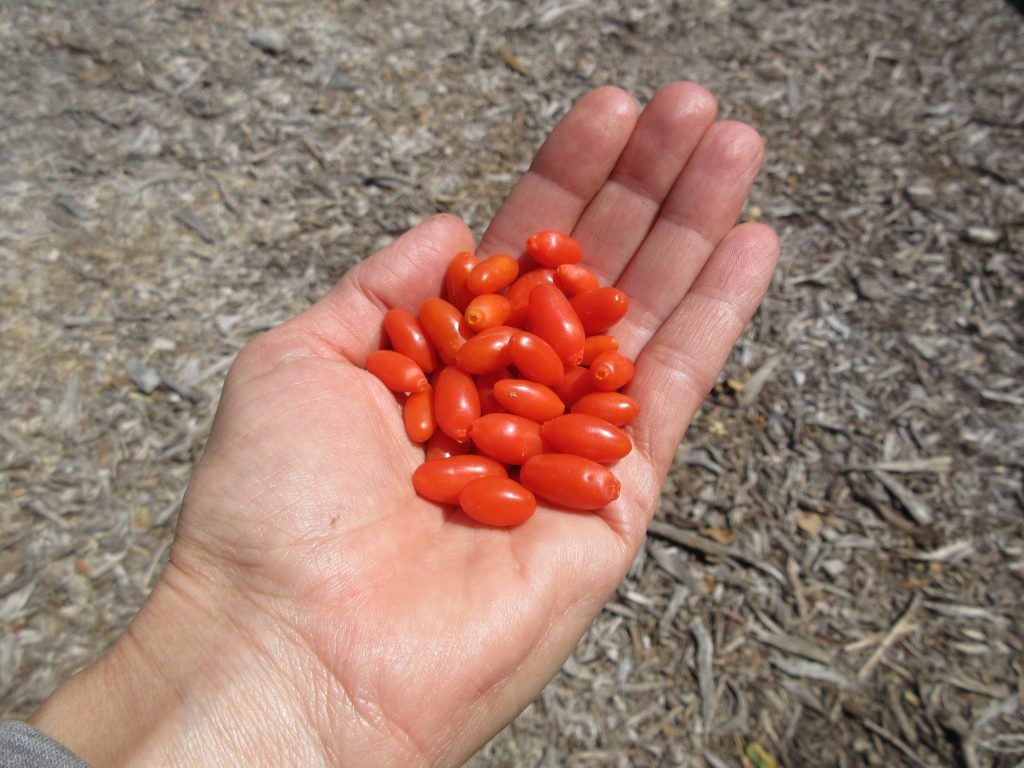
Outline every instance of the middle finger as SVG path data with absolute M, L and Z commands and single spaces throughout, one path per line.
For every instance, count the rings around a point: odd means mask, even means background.
M 713 95 L 700 85 L 689 82 L 676 82 L 661 88 L 641 113 L 635 130 L 607 181 L 590 203 L 573 231 L 573 235 L 583 247 L 588 267 L 606 283 L 613 284 L 646 237 L 674 183 L 703 136 L 715 119 L 717 103 Z

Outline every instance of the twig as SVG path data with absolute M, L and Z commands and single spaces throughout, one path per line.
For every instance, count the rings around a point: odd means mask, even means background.
M 952 456 L 937 456 L 928 458 L 904 460 L 885 461 L 867 465 L 853 465 L 845 467 L 843 471 L 879 471 L 896 474 L 907 473 L 924 473 L 945 474 L 951 471 L 953 462 Z
M 851 683 L 845 676 L 826 665 L 810 661 L 798 660 L 790 661 L 777 656 L 769 659 L 770 663 L 785 674 L 795 677 L 803 677 L 832 683 L 844 689 L 848 689 L 853 687 Z
M 786 577 L 773 567 L 743 553 L 738 549 L 714 542 L 699 535 L 660 521 L 652 521 L 648 527 L 649 532 L 664 539 L 710 556 L 738 561 L 758 569 L 770 576 L 784 586 L 789 586 Z
M 875 667 L 881 660 L 884 655 L 898 639 L 918 628 L 911 620 L 919 607 L 922 599 L 920 593 L 915 593 L 907 607 L 899 618 L 892 626 L 880 643 L 878 647 L 857 674 L 858 681 L 862 682 L 866 681 Z
M 931 509 L 927 504 L 916 497 L 911 490 L 884 471 L 875 470 L 871 473 L 881 482 L 893 497 L 897 499 L 911 517 L 920 525 L 930 525 L 934 520 L 934 515 Z
M 952 618 L 980 621 L 987 621 L 998 626 L 1004 627 L 1010 625 L 1010 620 L 1003 616 L 978 606 L 963 605 L 925 601 L 922 605 L 927 609 L 937 614 Z
M 888 508 L 887 504 L 883 503 L 872 495 L 862 481 L 853 476 L 847 476 L 847 482 L 855 499 L 865 504 L 873 511 L 892 526 L 913 536 L 917 539 L 923 538 L 921 529 L 913 523 Z
M 814 643 L 805 639 L 782 633 L 766 632 L 755 626 L 753 631 L 756 638 L 762 643 L 791 654 L 801 656 L 828 665 L 834 660 L 834 654 Z
M 913 749 L 898 737 L 883 727 L 867 719 L 862 719 L 861 721 L 865 727 L 873 732 L 883 739 L 887 741 L 894 747 L 908 757 L 912 763 L 923 768 L 929 768 L 929 764 L 922 760 L 914 753 Z
M 971 543 L 965 540 L 961 540 L 946 545 L 932 551 L 911 555 L 909 559 L 925 562 L 945 562 L 958 561 L 975 554 L 976 551 Z
M 710 732 L 716 701 L 712 667 L 713 655 L 713 641 L 700 619 L 696 619 L 690 626 L 690 630 L 696 642 L 696 669 L 700 693 L 702 702 L 701 707 L 702 727 L 704 735 Z

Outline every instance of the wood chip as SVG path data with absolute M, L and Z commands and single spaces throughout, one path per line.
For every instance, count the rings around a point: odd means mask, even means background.
M 798 660 L 788 660 L 774 655 L 770 660 L 771 664 L 786 674 L 794 677 L 807 678 L 831 683 L 845 689 L 853 687 L 852 683 L 846 676 L 824 664 L 810 661 Z
M 187 210 L 178 210 L 173 215 L 173 219 L 199 236 L 201 240 L 212 245 L 215 241 L 213 235 L 205 224 L 193 213 Z
M 919 525 L 931 525 L 934 521 L 934 514 L 929 505 L 922 501 L 908 488 L 885 471 L 876 470 L 871 473 L 876 477 Z
M 976 553 L 976 551 L 972 543 L 968 541 L 961 540 L 946 545 L 934 550 L 927 552 L 916 553 L 911 555 L 911 559 L 927 562 L 956 562 L 970 557 Z
M 835 651 L 830 651 L 811 641 L 791 635 L 777 632 L 767 632 L 755 626 L 754 633 L 759 641 L 780 650 L 816 661 L 826 666 L 830 665 L 835 660 Z
M 741 407 L 749 407 L 757 401 L 764 386 L 771 378 L 782 359 L 782 355 L 776 355 L 765 361 L 751 376 L 745 383 L 739 397 L 739 403 Z
M 798 527 L 810 536 L 816 536 L 820 533 L 824 523 L 823 519 L 820 515 L 806 512 L 798 512 L 796 516 Z
M 696 534 L 660 521 L 652 521 L 648 528 L 649 533 L 710 556 L 739 561 L 764 572 L 784 585 L 787 583 L 786 578 L 775 568 L 741 552 L 735 548 L 726 546 L 704 538 Z
M 940 603 L 933 601 L 924 601 L 922 606 L 935 613 L 953 618 L 975 621 L 983 621 L 1002 626 L 1006 626 L 1010 623 L 1007 618 L 983 607 L 966 605 Z
M 696 670 L 701 698 L 701 720 L 703 733 L 707 733 L 711 731 L 716 703 L 715 687 L 713 678 L 712 663 L 714 652 L 713 642 L 702 622 L 698 619 L 691 624 L 690 629 L 696 643 Z
M 907 473 L 924 473 L 947 474 L 953 470 L 953 458 L 947 455 L 927 458 L 883 462 L 857 467 L 851 467 L 847 469 L 854 469 L 894 474 Z

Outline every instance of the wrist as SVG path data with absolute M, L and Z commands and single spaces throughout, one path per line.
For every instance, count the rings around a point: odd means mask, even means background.
M 126 632 L 104 657 L 63 684 L 30 720 L 92 765 L 231 765 L 290 764 L 314 766 L 326 762 L 321 745 L 292 686 L 293 672 L 278 667 L 275 658 L 291 658 L 290 653 L 273 654 L 274 632 L 264 632 L 264 616 L 224 610 L 225 601 L 215 600 L 174 564 L 169 565 L 147 603 Z

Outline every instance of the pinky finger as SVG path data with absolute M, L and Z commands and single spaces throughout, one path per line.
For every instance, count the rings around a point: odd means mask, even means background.
M 647 457 L 658 476 L 663 477 L 694 414 L 712 387 L 738 338 L 760 303 L 767 289 L 779 255 L 779 242 L 771 227 L 759 224 L 743 224 L 734 228 L 720 243 L 685 296 L 639 355 L 634 379 L 628 391 L 640 403 L 640 414 L 633 423 L 632 430 L 637 450 Z

